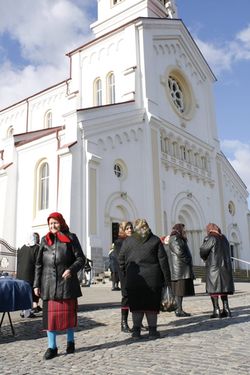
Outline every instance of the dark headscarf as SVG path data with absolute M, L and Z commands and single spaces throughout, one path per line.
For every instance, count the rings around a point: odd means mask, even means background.
M 181 223 L 178 223 L 174 225 L 171 232 L 170 236 L 175 235 L 179 236 L 184 239 L 185 239 L 187 238 L 183 237 L 183 231 L 185 227 L 185 225 Z
M 146 220 L 144 219 L 136 219 L 134 223 L 134 231 L 133 236 L 134 236 L 139 240 L 145 242 L 151 233 L 151 230 Z
M 60 231 L 56 233 L 48 232 L 46 236 L 45 235 L 46 242 L 47 242 L 49 246 L 53 245 L 56 236 L 60 242 L 67 243 L 71 242 L 70 238 L 66 235 L 64 234 L 68 232 L 69 232 L 69 228 L 65 220 L 61 214 L 57 212 L 52 212 L 47 219 L 48 224 L 49 224 L 49 220 L 52 218 L 56 220 L 60 223 Z

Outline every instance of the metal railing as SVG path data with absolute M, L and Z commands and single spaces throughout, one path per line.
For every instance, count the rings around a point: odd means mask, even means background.
M 246 271 L 247 275 L 248 278 L 249 268 L 250 262 L 248 261 L 243 260 L 238 258 L 232 257 L 231 258 L 231 259 L 236 261 L 241 262 L 247 265 Z M 235 273 L 236 270 L 236 262 L 234 262 L 233 267 Z

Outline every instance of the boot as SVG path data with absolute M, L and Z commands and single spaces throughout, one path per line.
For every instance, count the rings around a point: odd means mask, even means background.
M 75 343 L 71 341 L 69 341 L 68 343 L 67 341 L 67 345 L 66 352 L 67 354 L 71 354 L 75 352 Z
M 228 296 L 227 295 L 225 296 L 221 296 L 221 298 L 223 305 L 223 309 L 221 313 L 221 318 L 228 317 L 232 317 L 231 312 L 229 308 L 228 300 Z
M 160 334 L 157 330 L 156 327 L 149 327 L 149 332 L 148 339 L 151 340 L 157 339 L 160 338 Z
M 135 326 L 133 327 L 132 338 L 136 340 L 141 338 L 141 331 L 140 327 L 135 327 Z
M 53 348 L 48 348 L 45 353 L 43 358 L 46 360 L 52 359 L 58 355 L 58 350 L 57 348 L 51 349 Z
M 175 298 L 177 306 L 177 308 L 175 312 L 176 317 L 187 317 L 192 315 L 188 313 L 187 313 L 182 309 L 182 305 L 183 297 L 177 296 Z
M 131 332 L 132 330 L 129 328 L 128 323 L 128 318 L 129 310 L 125 309 L 121 309 L 121 331 L 127 333 Z
M 221 314 L 218 301 L 218 297 L 212 297 L 211 295 L 211 298 L 213 306 L 213 312 L 210 316 L 210 318 L 220 318 L 221 316 Z

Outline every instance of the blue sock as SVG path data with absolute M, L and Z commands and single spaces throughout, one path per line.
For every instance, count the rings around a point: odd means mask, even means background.
M 73 328 L 69 328 L 68 330 L 67 328 L 67 342 L 74 342 L 74 330 Z
M 57 332 L 55 331 L 47 331 L 48 343 L 48 347 L 52 349 L 55 349 L 57 347 L 56 344 L 56 336 Z

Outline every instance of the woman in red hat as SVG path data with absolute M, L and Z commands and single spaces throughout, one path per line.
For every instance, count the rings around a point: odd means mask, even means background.
M 48 341 L 48 348 L 44 355 L 44 359 L 48 360 L 57 356 L 58 351 L 56 343 L 56 331 L 67 330 L 67 346 L 66 353 L 69 354 L 75 352 L 74 333 L 74 328 L 77 324 L 77 298 L 82 295 L 77 275 L 78 271 L 83 268 L 86 260 L 77 236 L 69 231 L 69 228 L 60 212 L 55 212 L 50 214 L 47 220 L 49 228 L 47 235 L 42 238 L 37 259 L 36 265 L 34 285 L 34 293 L 42 298 L 43 302 L 43 328 L 47 331 Z

